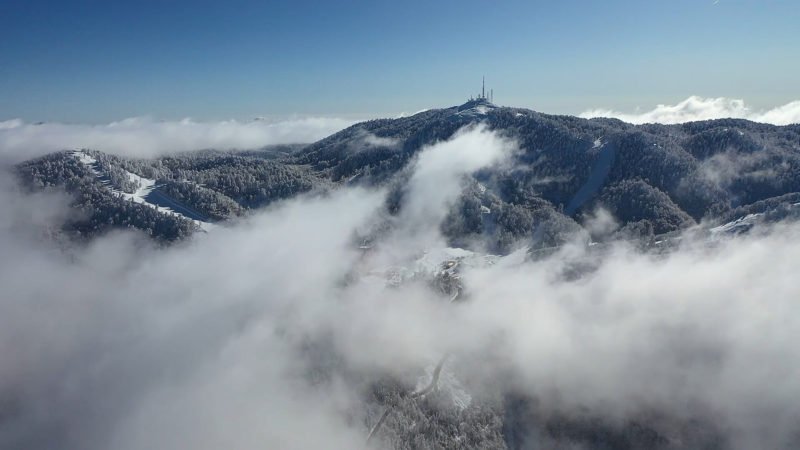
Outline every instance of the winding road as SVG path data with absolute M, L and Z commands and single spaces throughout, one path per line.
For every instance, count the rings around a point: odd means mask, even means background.
M 443 366 L 449 356 L 447 353 L 440 359 L 433 372 L 431 382 L 425 387 L 415 392 L 410 393 L 408 396 L 403 398 L 412 400 L 424 396 L 438 388 L 438 384 Z M 392 411 L 392 407 L 388 406 L 368 435 L 366 442 L 368 444 L 375 435 L 380 429 L 384 422 Z

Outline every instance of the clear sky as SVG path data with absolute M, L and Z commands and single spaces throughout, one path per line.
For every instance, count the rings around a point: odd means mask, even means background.
M 690 95 L 743 98 L 753 107 L 771 107 L 800 98 L 800 0 L 759 0 L 517 1 L 513 0 L 403 1 L 136 1 L 0 0 L 0 120 L 19 118 L 28 121 L 102 122 L 143 115 L 166 119 L 189 117 L 206 120 L 260 116 L 315 115 L 361 116 L 405 112 L 457 104 L 479 89 L 482 74 L 495 90 L 495 103 L 555 113 L 577 113 L 596 106 L 623 110 L 682 100 Z

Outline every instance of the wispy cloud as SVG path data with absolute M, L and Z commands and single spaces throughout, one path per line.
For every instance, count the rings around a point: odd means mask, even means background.
M 462 177 L 481 168 L 500 162 L 514 151 L 516 143 L 506 139 L 491 131 L 483 123 L 474 127 L 465 128 L 456 133 L 450 140 L 437 143 L 422 149 L 413 167 L 414 172 L 409 181 L 407 201 L 399 221 L 408 228 L 416 241 L 423 240 L 419 233 L 423 230 L 435 230 L 444 218 L 450 205 L 460 193 Z
M 149 157 L 162 154 L 203 149 L 253 149 L 272 144 L 301 143 L 313 142 L 351 125 L 354 121 L 338 118 L 311 117 L 279 121 L 256 120 L 249 122 L 230 121 L 212 122 L 199 122 L 188 119 L 180 121 L 157 121 L 149 117 L 128 119 L 103 125 L 89 125 L 54 123 L 32 124 L 17 120 L 0 122 L 0 157 L 17 161 L 27 159 L 51 152 L 71 148 L 89 148 L 126 156 Z
M 613 117 L 633 124 L 654 123 L 672 124 L 703 120 L 726 118 L 740 118 L 760 122 L 781 125 L 800 123 L 800 101 L 796 101 L 765 111 L 756 111 L 745 104 L 744 100 L 725 98 L 707 98 L 692 96 L 677 104 L 671 105 L 660 104 L 650 111 L 627 113 L 601 108 L 584 111 L 580 116 L 585 118 L 604 117 Z

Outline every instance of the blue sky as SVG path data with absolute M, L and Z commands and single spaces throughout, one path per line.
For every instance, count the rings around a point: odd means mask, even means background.
M 596 107 L 630 110 L 679 101 L 691 95 L 743 98 L 754 108 L 767 108 L 800 99 L 800 1 L 715 0 L 565 1 L 290 1 L 131 1 L 1 0 L 0 5 L 0 120 L 12 119 L 99 123 L 143 114 L 164 119 L 191 117 L 204 120 L 261 116 L 321 115 L 360 116 L 397 113 L 457 104 L 479 88 L 482 74 L 494 89 L 496 103 L 555 113 L 576 113 Z

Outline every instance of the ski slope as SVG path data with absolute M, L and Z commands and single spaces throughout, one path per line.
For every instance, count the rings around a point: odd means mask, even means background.
M 565 209 L 565 215 L 571 216 L 583 205 L 599 192 L 603 186 L 610 172 L 614 162 L 616 153 L 616 145 L 610 142 L 605 143 L 599 138 L 593 142 L 593 149 L 598 150 L 598 157 L 587 179 L 581 187 L 575 194 Z
M 157 189 L 156 180 L 145 178 L 131 172 L 126 171 L 130 181 L 135 183 L 139 186 L 134 193 L 127 193 L 113 187 L 104 173 L 100 170 L 96 159 L 83 150 L 75 150 L 71 153 L 83 164 L 113 193 L 127 200 L 147 206 L 156 210 L 161 213 L 172 215 L 190 220 L 202 230 L 207 232 L 217 226 L 206 220 L 199 220 L 201 214 L 169 197 Z

